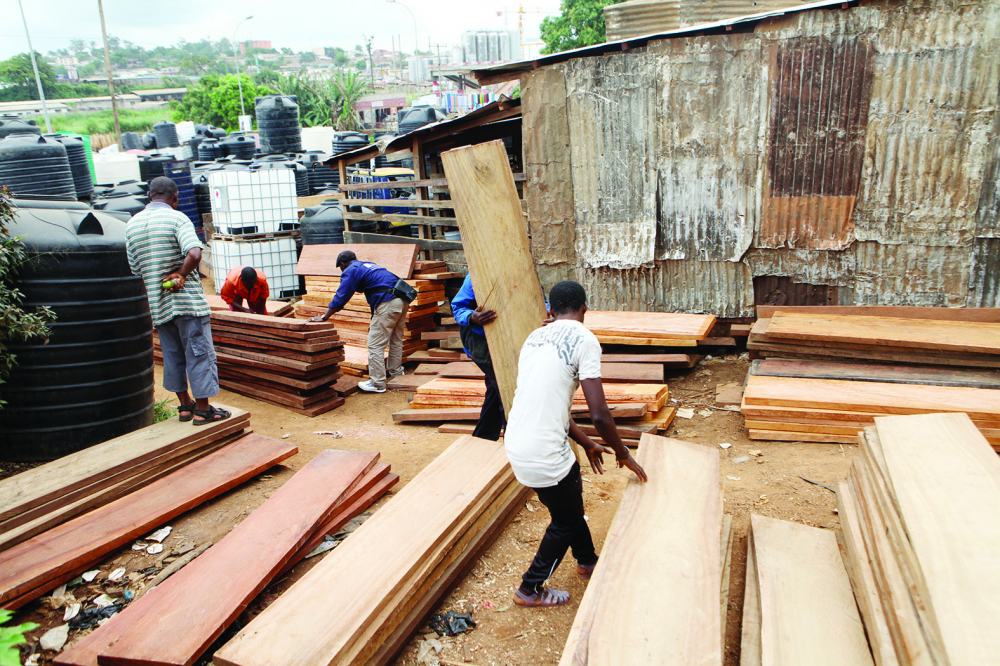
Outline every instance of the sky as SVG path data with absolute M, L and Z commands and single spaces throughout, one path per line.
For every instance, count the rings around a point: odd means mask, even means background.
M 559 13 L 559 0 L 530 0 L 519 5 L 513 0 L 402 0 L 396 3 L 385 0 L 103 0 L 108 33 L 149 48 L 174 44 L 181 39 L 189 40 L 233 38 L 234 29 L 245 16 L 255 17 L 241 25 L 236 40 L 270 40 L 275 48 L 289 47 L 297 52 L 325 46 L 350 48 L 363 43 L 363 35 L 373 36 L 373 48 L 392 49 L 394 39 L 401 40 L 403 52 L 413 52 L 415 38 L 423 51 L 431 44 L 449 47 L 458 44 L 461 33 L 467 30 L 518 30 L 518 8 L 523 6 L 524 41 L 537 43 L 542 17 Z M 33 46 L 41 53 L 68 47 L 71 39 L 102 42 L 97 0 L 22 0 Z M 0 24 L 0 60 L 28 50 L 17 0 L 0 0 L 0 7 L 9 19 Z M 525 46 L 525 58 L 537 55 L 539 44 Z

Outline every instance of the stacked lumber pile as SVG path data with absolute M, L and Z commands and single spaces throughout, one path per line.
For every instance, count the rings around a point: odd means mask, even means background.
M 100 664 L 168 664 L 182 666 L 196 662 L 248 604 L 271 582 L 307 555 L 327 534 L 333 533 L 370 505 L 399 479 L 388 472 L 389 465 L 377 463 L 378 454 L 327 450 L 320 453 L 221 540 L 173 576 L 151 590 L 56 658 L 54 663 L 63 666 L 96 666 Z
M 251 434 L 187 464 L 113 501 L 55 526 L 0 553 L 0 606 L 15 609 L 85 572 L 109 553 L 186 511 L 246 481 L 296 453 L 297 447 L 267 437 Z
M 748 349 L 765 358 L 859 359 L 910 364 L 1000 368 L 1000 311 L 991 309 L 953 310 L 945 308 L 872 308 L 876 312 L 897 313 L 902 316 L 881 316 L 863 313 L 871 310 L 855 308 L 828 313 L 816 312 L 814 308 L 771 309 L 764 312 L 772 316 L 758 319 L 749 337 Z
M 80 515 L 114 501 L 222 447 L 234 438 L 242 436 L 249 423 L 249 412 L 232 407 L 223 407 L 233 414 L 228 420 L 194 428 L 191 423 L 170 419 L 99 444 L 0 481 L 0 550 L 5 550 Z
M 741 665 L 778 666 L 782 664 L 808 664 L 812 666 L 874 666 L 851 586 L 835 533 L 831 531 L 753 514 L 749 534 L 741 645 Z M 880 661 L 880 666 L 890 665 Z
M 265 307 L 269 315 L 281 317 L 288 316 L 292 313 L 293 307 L 291 304 L 283 301 L 278 301 L 266 300 Z M 222 298 L 221 296 L 212 294 L 204 294 L 206 300 L 213 311 L 232 311 Z
M 439 601 L 470 567 L 523 504 L 528 491 L 514 480 L 501 443 L 461 437 L 433 461 L 366 522 L 213 655 L 213 662 L 220 666 L 272 666 L 276 664 L 389 664 Z
M 1000 544 L 1000 460 L 967 416 L 959 414 L 881 417 L 859 437 L 860 455 L 854 458 L 847 482 L 840 484 L 837 495 L 849 572 L 875 658 L 879 666 L 922 664 L 996 664 L 1000 653 L 1000 635 L 994 621 L 1000 611 L 1000 577 L 995 562 Z
M 684 314 L 671 313 L 603 311 L 588 310 L 585 316 L 584 325 L 594 333 L 602 344 L 613 345 L 667 347 L 697 347 L 699 342 L 707 339 L 717 320 L 714 315 Z
M 923 414 L 939 412 L 966 412 L 991 444 L 1000 449 L 1000 388 L 981 388 L 954 380 L 956 373 L 927 368 L 889 368 L 883 371 L 881 366 L 865 366 L 840 370 L 836 365 L 792 364 L 766 361 L 752 369 L 745 386 L 741 408 L 751 439 L 808 442 L 854 443 L 859 432 L 877 417 L 889 414 Z M 847 375 L 849 379 L 829 378 Z M 905 380 L 916 383 L 899 383 Z
M 728 521 L 724 521 L 719 480 L 719 455 L 714 448 L 645 434 L 636 457 L 650 477 L 646 484 L 631 476 L 601 552 L 601 559 L 581 601 L 559 663 L 563 666 L 610 664 L 722 664 L 729 582 L 728 573 L 732 539 Z

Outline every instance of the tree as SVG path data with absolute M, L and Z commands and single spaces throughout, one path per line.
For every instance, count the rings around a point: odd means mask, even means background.
M 340 131 L 356 131 L 360 129 L 360 120 L 354 108 L 356 103 L 371 89 L 370 82 L 362 77 L 360 73 L 345 72 L 336 74 L 330 83 L 335 93 L 334 98 L 334 126 Z
M 25 52 L 0 63 L 0 80 L 10 85 L 3 90 L 3 100 L 8 101 L 23 101 L 39 99 L 38 91 L 30 56 Z M 48 99 L 54 97 L 56 82 L 55 76 L 50 65 L 36 52 L 35 54 L 43 89 Z
M 69 49 L 73 54 L 78 56 L 86 52 L 87 46 L 83 39 L 72 39 L 70 43 Z
M 317 57 L 314 53 L 310 51 L 306 51 L 299 54 L 301 63 L 311 63 L 316 61 Z
M 557 17 L 550 16 L 543 19 L 541 26 L 541 38 L 546 46 L 540 51 L 544 55 L 550 54 L 606 42 L 606 30 L 603 7 L 614 4 L 623 0 L 561 0 L 561 15 Z
M 367 68 L 367 62 L 362 59 L 355 61 L 355 68 L 359 71 L 365 71 Z
M 280 50 L 281 54 L 286 55 L 294 55 L 294 53 L 291 48 L 287 47 L 282 47 Z
M 198 75 L 206 73 L 211 66 L 212 62 L 209 58 L 198 55 L 193 55 L 183 58 L 178 64 L 183 74 Z
M 171 103 L 171 117 L 176 122 L 188 120 L 198 123 L 210 123 L 230 131 L 238 131 L 238 117 L 240 113 L 240 99 L 238 82 L 235 73 L 224 76 L 209 75 L 202 78 L 197 85 L 189 88 L 184 100 Z M 242 85 L 244 106 L 251 117 L 255 118 L 255 97 L 271 94 L 270 90 L 258 85 L 248 76 L 241 74 L 240 79 Z

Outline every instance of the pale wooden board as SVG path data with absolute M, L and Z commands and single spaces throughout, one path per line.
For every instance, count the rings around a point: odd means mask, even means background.
M 748 533 L 747 543 L 746 572 L 741 631 L 740 666 L 761 666 L 761 612 L 757 573 L 753 543 L 753 535 L 752 530 Z
M 899 512 L 923 576 L 921 581 L 913 581 L 932 608 L 949 661 L 953 664 L 994 664 L 1000 654 L 1000 635 L 993 622 L 1000 612 L 1000 572 L 995 565 L 1000 542 L 1000 460 L 966 415 L 929 414 L 920 416 L 876 418 L 876 428 Z
M 679 340 L 705 340 L 717 320 L 714 315 L 685 314 L 650 312 L 626 312 L 589 310 L 586 314 L 584 323 L 587 328 L 598 335 L 662 339 L 662 344 L 669 346 Z
M 340 276 L 341 272 L 336 266 L 336 259 L 340 252 L 347 250 L 354 251 L 359 261 L 376 263 L 402 279 L 410 278 L 419 248 L 417 244 L 399 243 L 387 244 L 303 245 L 296 269 L 296 275 L 323 276 Z
M 885 306 L 757 306 L 758 319 L 771 318 L 775 312 L 785 312 L 819 314 L 837 314 L 894 317 L 916 319 L 951 320 L 956 321 L 976 321 L 1000 323 L 1000 308 L 964 308 Z
M 719 479 L 719 459 L 717 450 L 700 445 L 644 434 L 636 457 L 650 476 L 646 484 L 631 476 L 606 539 L 597 570 L 583 597 L 560 664 L 682 664 L 692 666 L 717 666 L 722 663 L 720 597 L 722 579 L 720 551 L 723 516 Z M 663 594 L 650 594 L 651 588 L 671 592 Z
M 761 666 L 790 666 L 802 664 L 813 666 L 873 666 L 873 661 L 835 535 L 832 531 L 752 514 L 751 525 L 761 613 Z
M 781 340 L 852 343 L 946 351 L 996 354 L 1000 353 L 1000 323 L 964 322 L 883 317 L 779 312 L 772 317 L 766 333 L 769 339 Z
M 424 581 L 443 551 L 450 550 L 459 537 L 452 529 L 474 519 L 483 500 L 490 502 L 490 488 L 507 486 L 512 478 L 502 443 L 461 437 L 423 470 L 345 541 L 314 567 L 214 655 L 214 663 L 224 666 L 345 663 L 345 654 L 357 652 L 359 637 L 385 625 L 374 622 L 397 595 L 410 593 L 415 580 Z
M 732 550 L 734 539 L 734 532 L 732 528 L 732 518 L 731 514 L 725 514 L 723 518 L 721 543 L 722 547 L 720 552 L 721 580 L 720 602 L 721 608 L 721 625 L 722 655 L 726 653 L 726 638 L 728 611 L 731 566 Z

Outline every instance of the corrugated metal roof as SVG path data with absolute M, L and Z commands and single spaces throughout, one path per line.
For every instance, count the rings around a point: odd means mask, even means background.
M 730 20 L 767 11 L 781 11 L 800 6 L 802 0 L 632 0 L 628 2 L 609 5 L 604 8 L 607 36 L 610 42 L 716 22 Z
M 857 262 L 856 271 L 855 298 L 857 305 L 881 305 L 959 307 L 966 306 L 972 266 L 970 247 L 958 247 L 906 245 L 887 245 L 874 242 L 858 242 L 854 247 Z

